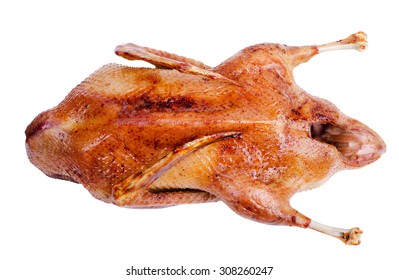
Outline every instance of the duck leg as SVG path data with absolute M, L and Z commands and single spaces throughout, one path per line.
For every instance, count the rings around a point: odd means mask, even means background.
M 241 187 L 241 192 L 237 192 L 238 185 L 232 184 L 223 188 L 227 191 L 219 196 L 233 211 L 242 216 L 256 221 L 268 224 L 294 226 L 304 228 L 309 228 L 339 239 L 348 245 L 356 245 L 360 244 L 360 237 L 362 232 L 359 228 L 345 229 L 337 228 L 321 224 L 314 221 L 290 206 L 289 200 L 290 194 L 277 193 L 275 189 L 285 189 L 281 186 L 265 185 L 257 181 L 248 182 L 247 180 L 240 178 L 236 178 L 236 181 L 248 186 L 246 187 Z

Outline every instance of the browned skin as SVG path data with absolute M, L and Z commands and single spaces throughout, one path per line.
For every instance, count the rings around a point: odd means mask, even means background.
M 127 44 L 117 47 L 116 53 L 128 59 L 141 59 L 154 64 L 157 68 L 134 68 L 110 64 L 99 69 L 78 86 L 56 107 L 38 115 L 26 129 L 26 146 L 30 161 L 49 176 L 81 183 L 98 199 L 126 207 L 159 207 L 187 203 L 207 202 L 221 200 L 240 215 L 264 223 L 307 227 L 326 232 L 290 206 L 289 200 L 296 192 L 318 186 L 337 171 L 362 166 L 378 159 L 385 150 L 385 144 L 376 133 L 361 123 L 342 114 L 333 104 L 308 94 L 294 83 L 292 71 L 295 66 L 310 59 L 327 45 L 303 47 L 289 47 L 277 44 L 261 44 L 246 48 L 213 69 L 198 61 L 156 50 Z M 330 45 L 345 45 L 365 43 L 364 33 L 357 33 L 346 39 Z M 358 244 L 348 231 L 337 236 L 347 243 Z

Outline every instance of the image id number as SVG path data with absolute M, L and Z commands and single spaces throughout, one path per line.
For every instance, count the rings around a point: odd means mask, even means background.
M 270 275 L 273 269 L 273 267 L 220 267 L 219 270 L 219 275 L 266 275 Z

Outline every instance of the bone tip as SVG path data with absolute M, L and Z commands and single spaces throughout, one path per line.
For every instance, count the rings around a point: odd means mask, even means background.
M 356 33 L 350 36 L 353 37 L 353 40 L 357 50 L 359 51 L 363 51 L 367 49 L 368 45 L 366 32 L 365 34 L 363 31 L 360 31 Z
M 347 231 L 342 233 L 342 238 L 341 238 L 344 243 L 348 245 L 359 245 L 361 242 L 360 237 L 361 239 L 361 234 L 364 232 L 357 227 L 355 228 L 353 228 Z

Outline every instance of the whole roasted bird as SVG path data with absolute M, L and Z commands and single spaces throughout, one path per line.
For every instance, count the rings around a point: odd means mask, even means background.
M 156 68 L 135 68 L 113 64 L 106 65 L 95 72 L 69 93 L 59 105 L 38 115 L 26 129 L 26 149 L 31 162 L 50 177 L 72 181 L 84 185 L 93 196 L 103 201 L 126 207 L 160 207 L 186 203 L 208 202 L 221 200 L 241 216 L 265 223 L 311 228 L 338 238 L 348 244 L 359 244 L 361 231 L 357 228 L 346 230 L 319 224 L 290 207 L 290 198 L 297 192 L 317 187 L 337 171 L 360 167 L 377 160 L 385 150 L 385 143 L 374 131 L 358 121 L 344 115 L 330 102 L 310 95 L 296 85 L 293 76 L 293 68 L 321 52 L 338 49 L 366 49 L 366 34 L 359 32 L 343 40 L 323 45 L 299 47 L 265 43 L 245 48 L 216 67 L 211 67 L 192 59 L 132 44 L 121 45 L 116 48 L 116 54 L 130 60 L 143 60 L 153 64 Z

